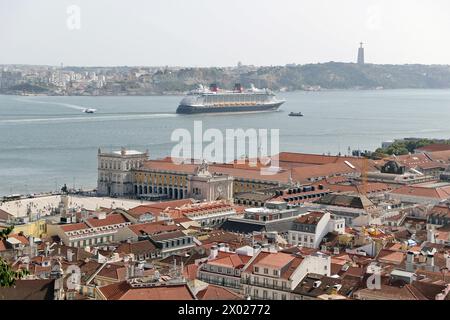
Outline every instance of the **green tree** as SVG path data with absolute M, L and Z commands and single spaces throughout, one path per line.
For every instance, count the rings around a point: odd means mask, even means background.
M 9 287 L 14 286 L 16 280 L 21 278 L 28 274 L 28 270 L 20 270 L 16 271 L 0 256 L 0 287 Z M 0 240 L 4 240 L 8 238 L 9 234 L 13 231 L 14 227 L 12 226 L 0 231 Z
M 390 155 L 394 155 L 392 154 L 399 155 L 404 155 L 409 153 L 409 151 L 404 142 L 395 142 L 386 149 L 386 153 Z

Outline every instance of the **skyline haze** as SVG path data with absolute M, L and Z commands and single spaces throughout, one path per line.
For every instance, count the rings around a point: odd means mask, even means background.
M 60 1 L 48 0 L 39 1 L 21 0 L 12 2 L 0 0 L 0 39 L 4 49 L 0 51 L 0 64 L 64 65 L 77 66 L 112 66 L 116 65 L 177 66 L 205 67 L 212 66 L 235 66 L 240 60 L 243 64 L 266 65 L 304 64 L 333 61 L 356 62 L 358 45 L 362 41 L 366 45 L 366 62 L 381 64 L 450 64 L 450 44 L 445 42 L 445 31 L 450 29 L 450 2 L 442 0 L 427 2 L 418 0 L 378 1 L 345 0 L 339 2 L 322 0 L 316 1 L 277 1 L 265 0 L 229 1 L 222 3 L 201 0 L 183 1 L 178 0 L 160 1 L 133 0 L 126 3 L 115 0 L 109 1 L 64 0 Z M 68 28 L 68 19 L 73 18 L 68 10 L 72 5 L 79 9 L 79 28 Z

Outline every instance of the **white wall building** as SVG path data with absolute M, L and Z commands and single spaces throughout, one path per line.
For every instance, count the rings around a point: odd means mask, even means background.
M 318 252 L 305 257 L 298 256 L 280 252 L 273 252 L 262 250 L 248 263 L 245 270 L 242 274 L 243 294 L 251 299 L 266 300 L 292 300 L 292 291 L 303 279 L 309 273 L 313 273 L 330 276 L 331 260 L 330 256 Z
M 133 184 L 131 170 L 139 168 L 148 158 L 148 152 L 143 153 L 138 151 L 130 150 L 123 148 L 121 150 L 108 153 L 103 153 L 99 147 L 98 152 L 98 173 L 97 194 L 101 196 L 120 196 L 133 195 Z
M 345 219 L 342 218 L 334 219 L 330 213 L 325 211 L 326 212 L 312 212 L 305 214 L 294 220 L 292 228 L 288 233 L 288 240 L 289 244 L 312 248 L 319 248 L 323 238 L 330 232 L 336 232 L 340 234 L 345 233 Z

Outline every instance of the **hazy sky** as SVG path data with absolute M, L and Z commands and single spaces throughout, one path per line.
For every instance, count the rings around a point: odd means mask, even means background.
M 311 63 L 332 61 L 355 62 L 359 41 L 366 43 L 366 61 L 376 63 L 393 63 L 450 64 L 450 1 L 444 0 L 225 0 L 8 0 L 0 0 L 0 64 L 21 63 L 25 64 L 76 65 L 133 65 L 226 66 L 235 65 L 240 61 L 245 64 L 264 65 L 283 65 L 289 63 Z M 80 9 L 80 25 L 77 24 L 76 11 L 66 12 L 74 4 Z

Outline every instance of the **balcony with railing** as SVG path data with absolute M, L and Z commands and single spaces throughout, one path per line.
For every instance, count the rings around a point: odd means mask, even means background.
M 240 291 L 241 287 L 242 287 L 240 282 L 238 281 L 230 282 L 223 279 L 217 278 L 205 277 L 200 274 L 199 275 L 198 279 L 207 283 L 224 287 Z
M 272 283 L 260 281 L 256 281 L 248 279 L 241 279 L 241 283 L 242 285 L 246 285 L 255 286 L 268 289 L 283 291 L 290 292 L 291 290 L 288 286 L 284 285 L 280 285 Z

